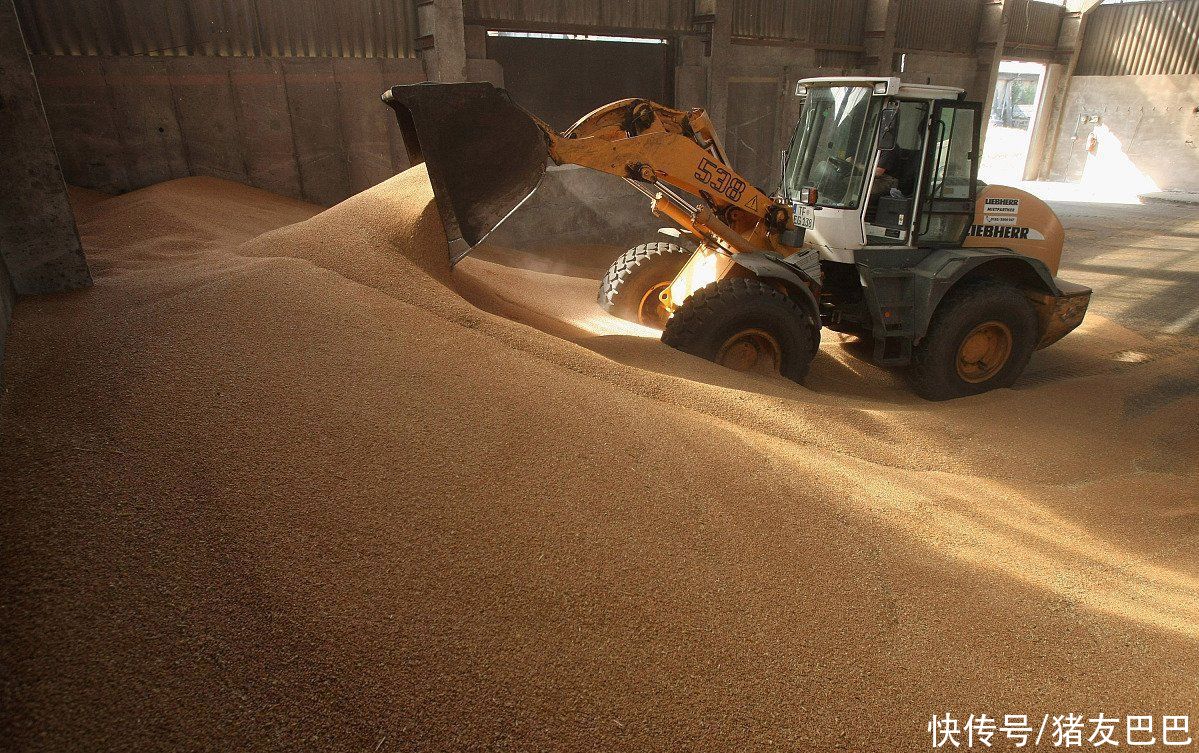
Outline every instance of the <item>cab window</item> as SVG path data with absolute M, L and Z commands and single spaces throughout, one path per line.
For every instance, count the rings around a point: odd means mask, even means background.
M 894 125 L 894 146 L 888 149 L 879 149 L 874 167 L 865 216 L 867 243 L 873 245 L 899 245 L 907 242 L 919 181 L 928 122 L 929 102 L 902 101 L 897 103 Z
M 933 140 L 927 168 L 927 185 L 923 190 L 918 246 L 956 245 L 961 243 L 974 215 L 975 180 L 977 172 L 977 123 L 980 105 L 970 102 L 938 103 L 935 110 L 930 135 Z
M 813 88 L 809 92 L 800 122 L 796 129 L 789 149 L 785 181 L 790 193 L 795 195 L 805 188 L 816 188 L 818 206 L 833 208 L 854 208 L 859 206 L 867 173 L 873 162 L 873 147 L 878 110 L 882 99 L 874 96 L 871 86 L 834 86 Z

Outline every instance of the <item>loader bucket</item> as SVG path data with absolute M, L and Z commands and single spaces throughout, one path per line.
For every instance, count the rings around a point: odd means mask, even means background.
M 448 241 L 450 263 L 455 265 L 534 192 L 545 172 L 548 149 L 542 132 L 531 117 L 511 101 L 508 93 L 487 83 L 420 84 L 394 86 L 382 95 L 383 101 L 395 110 L 411 165 L 425 162 Z

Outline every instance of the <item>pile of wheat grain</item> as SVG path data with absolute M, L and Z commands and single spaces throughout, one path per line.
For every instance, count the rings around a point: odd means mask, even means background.
M 451 272 L 426 176 L 416 168 L 326 211 L 216 179 L 178 180 L 80 208 L 80 226 L 98 284 L 87 292 L 21 301 L 13 324 L 0 422 L 0 533 L 3 538 L 4 738 L 13 749 L 562 750 L 923 750 L 931 714 L 1192 713 L 1199 651 L 1194 349 L 1170 350 L 1098 318 L 1038 358 L 1019 388 L 940 405 L 921 402 L 829 336 L 806 389 L 775 379 L 737 375 L 667 349 L 641 329 L 616 323 L 594 307 L 594 282 L 469 260 Z

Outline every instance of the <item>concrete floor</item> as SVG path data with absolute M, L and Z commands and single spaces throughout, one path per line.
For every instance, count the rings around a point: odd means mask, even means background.
M 1050 201 L 1065 226 L 1067 239 L 1060 272 L 1060 277 L 1091 287 L 1095 292 L 1089 309 L 1144 334 L 1153 335 L 1199 335 L 1199 205 L 1153 202 L 1140 205 Z

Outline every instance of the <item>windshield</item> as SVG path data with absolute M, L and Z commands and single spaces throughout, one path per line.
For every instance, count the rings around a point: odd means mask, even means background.
M 815 188 L 818 194 L 817 205 L 834 208 L 853 208 L 858 206 L 866 173 L 873 156 L 874 123 L 883 98 L 873 96 L 872 86 L 842 86 L 810 89 L 800 121 L 797 126 L 790 146 L 785 178 L 785 188 L 788 194 L 795 197 L 802 188 Z

